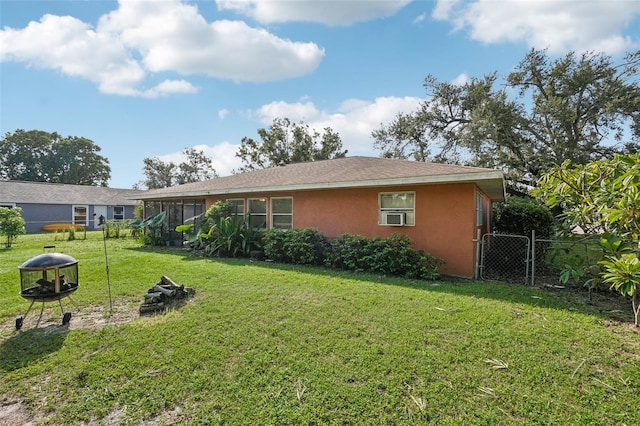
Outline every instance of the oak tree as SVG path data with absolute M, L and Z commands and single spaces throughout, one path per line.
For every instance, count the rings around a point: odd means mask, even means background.
M 100 155 L 101 148 L 88 138 L 74 136 L 64 137 L 55 132 L 51 133 L 38 130 L 27 131 L 19 129 L 12 133 L 6 133 L 0 142 L 0 179 L 58 183 L 81 185 L 106 186 L 110 178 L 111 171 L 108 159 Z
M 373 132 L 374 148 L 381 150 L 383 156 L 428 161 L 453 162 L 504 170 L 509 181 L 534 184 L 543 171 L 568 159 L 578 164 L 610 157 L 614 154 L 636 152 L 640 146 L 640 85 L 638 77 L 640 62 L 640 51 L 627 54 L 621 64 L 615 64 L 611 58 L 603 54 L 585 53 L 579 55 L 572 52 L 558 59 L 550 59 L 545 50 L 531 50 L 503 83 L 495 72 L 480 78 L 472 78 L 462 85 L 439 81 L 431 74 L 423 80 L 427 96 L 416 111 L 406 114 L 399 114 L 394 121 Z

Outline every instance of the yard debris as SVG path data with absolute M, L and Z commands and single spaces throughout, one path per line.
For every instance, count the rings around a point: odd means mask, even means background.
M 173 304 L 178 300 L 184 299 L 195 294 L 195 289 L 176 283 L 168 277 L 163 275 L 158 283 L 149 289 L 147 293 L 144 296 L 144 301 L 139 310 L 140 314 L 142 314 L 164 310 Z

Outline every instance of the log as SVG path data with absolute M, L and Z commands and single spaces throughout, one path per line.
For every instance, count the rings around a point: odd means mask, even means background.
M 155 292 L 160 292 L 167 296 L 171 297 L 175 296 L 176 292 L 176 290 L 170 290 L 158 285 L 157 285 L 152 288 L 152 290 Z
M 173 281 L 168 277 L 163 275 L 161 278 L 161 283 L 167 286 L 169 286 L 173 288 L 184 288 L 184 286 L 178 284 Z
M 154 312 L 160 310 L 164 310 L 164 303 L 156 303 L 152 304 L 144 304 L 140 306 L 139 311 L 141 314 L 145 313 Z
M 144 304 L 161 302 L 162 300 L 163 293 L 161 292 L 150 292 L 144 295 L 145 301 L 144 300 Z

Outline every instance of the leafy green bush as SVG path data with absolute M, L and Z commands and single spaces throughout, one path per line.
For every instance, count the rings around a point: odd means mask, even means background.
M 265 234 L 264 243 L 264 247 L 265 255 L 273 260 L 288 263 L 314 265 L 322 265 L 327 256 L 330 246 L 326 238 L 318 231 L 312 228 L 287 230 L 271 229 Z
M 219 216 L 216 223 L 211 224 L 209 231 L 201 236 L 207 254 L 212 256 L 231 257 L 244 257 L 249 255 L 251 251 L 260 247 L 263 234 L 261 231 L 251 228 L 250 219 L 248 215 L 244 221 L 236 220 L 229 216 L 225 217 Z
M 529 236 L 534 229 L 538 238 L 549 238 L 553 233 L 555 225 L 555 220 L 549 208 L 542 204 L 531 198 L 517 197 L 511 197 L 504 202 L 498 203 L 494 206 L 494 230 L 499 233 Z
M 216 201 L 205 213 L 205 219 L 208 220 L 211 225 L 219 223 L 220 219 L 225 218 L 233 217 L 236 213 L 234 204 L 229 201 Z
M 17 238 L 18 235 L 26 233 L 25 226 L 25 221 L 22 216 L 22 210 L 20 207 L 10 208 L 0 207 L 0 236 L 6 236 L 6 240 L 5 247 L 10 248 L 12 244 Z
M 356 271 L 364 271 L 409 278 L 424 279 L 435 279 L 439 277 L 438 268 L 444 261 L 423 251 L 410 248 L 412 241 L 405 235 L 393 235 L 388 238 L 369 238 L 357 235 L 344 234 L 331 242 L 331 250 L 326 263 L 337 268 Z
M 105 234 L 106 238 L 118 238 L 125 237 L 129 228 L 128 222 L 120 220 L 110 220 L 105 223 Z

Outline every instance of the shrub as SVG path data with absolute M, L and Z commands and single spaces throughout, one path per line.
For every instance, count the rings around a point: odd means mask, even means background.
M 249 215 L 244 221 L 236 220 L 230 217 L 224 217 L 220 216 L 217 223 L 211 224 L 209 231 L 201 236 L 204 244 L 206 253 L 213 256 L 232 257 L 239 257 L 248 256 L 251 251 L 261 246 L 262 232 L 251 227 Z
M 495 232 L 509 234 L 529 236 L 534 229 L 538 238 L 548 238 L 552 235 L 555 225 L 555 220 L 550 210 L 544 205 L 531 198 L 517 197 L 511 197 L 506 201 L 501 203 L 497 203 L 494 208 L 494 228 Z
M 430 255 L 422 250 L 417 250 L 410 247 L 412 243 L 408 237 L 403 235 L 393 235 L 387 239 L 377 238 L 368 238 L 357 235 L 344 234 L 332 241 L 330 254 L 326 263 L 334 267 L 349 270 L 370 272 L 419 279 L 435 279 L 439 278 L 438 267 L 444 262 L 440 259 Z
M 104 228 L 106 238 L 116 238 L 125 237 L 127 233 L 129 226 L 128 222 L 120 220 L 110 220 L 105 223 Z
M 265 234 L 264 243 L 264 247 L 265 255 L 273 260 L 287 263 L 313 265 L 319 265 L 323 264 L 329 250 L 330 245 L 325 237 L 318 231 L 312 228 L 307 228 L 298 230 L 284 230 L 274 229 L 270 230 Z
M 221 218 L 226 218 L 235 216 L 235 207 L 233 203 L 229 201 L 216 201 L 205 213 L 205 218 L 210 221 L 211 224 L 218 224 Z
M 25 226 L 26 223 L 22 216 L 22 210 L 20 207 L 10 208 L 0 207 L 0 236 L 6 236 L 5 247 L 10 248 L 12 244 L 17 238 L 18 235 L 26 233 Z

